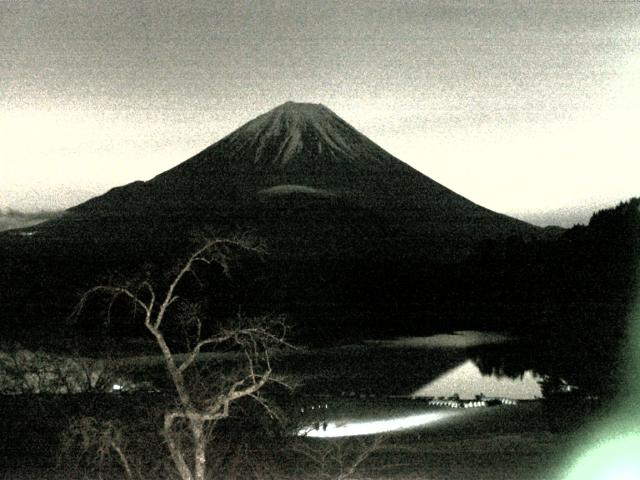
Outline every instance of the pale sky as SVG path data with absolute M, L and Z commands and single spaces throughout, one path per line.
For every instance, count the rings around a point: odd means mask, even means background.
M 462 195 L 486 207 L 543 224 L 586 221 L 591 211 L 640 194 L 640 1 L 567 0 L 470 2 L 436 1 L 207 1 L 173 2 L 0 0 L 0 208 L 35 209 L 66 208 L 117 185 L 153 176 L 180 163 L 254 117 L 288 100 L 322 103 L 395 156 Z

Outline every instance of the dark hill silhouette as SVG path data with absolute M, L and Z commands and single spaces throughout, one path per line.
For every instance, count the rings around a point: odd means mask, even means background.
M 311 305 L 348 304 L 354 310 L 373 300 L 394 304 L 399 301 L 394 294 L 423 284 L 413 275 L 432 275 L 424 271 L 425 265 L 459 262 L 481 241 L 517 235 L 526 238 L 542 235 L 544 230 L 478 206 L 394 158 L 323 105 L 288 102 L 254 119 L 190 159 L 148 181 L 128 183 L 70 209 L 64 216 L 29 229 L 0 235 L 0 254 L 5 258 L 2 285 L 13 285 L 11 294 L 1 299 L 12 320 L 42 322 L 42 317 L 61 317 L 76 290 L 87 287 L 109 272 L 134 271 L 149 263 L 160 271 L 186 251 L 190 232 L 207 226 L 221 233 L 250 230 L 266 241 L 271 254 L 266 266 L 268 282 L 258 288 L 250 285 L 245 296 L 225 301 L 262 302 L 272 307 L 295 303 Z M 265 276 L 256 265 L 246 276 L 238 275 L 238 283 Z
M 477 327 L 511 331 L 526 338 L 523 347 L 501 358 L 496 357 L 486 364 L 496 367 L 520 365 L 525 369 L 536 363 L 543 373 L 556 375 L 599 395 L 610 397 L 626 377 L 623 370 L 629 360 L 624 350 L 638 326 L 638 315 L 633 315 L 640 281 L 640 198 L 633 198 L 612 208 L 593 213 L 588 225 L 576 225 L 553 240 L 541 240 L 524 243 L 513 239 L 503 242 L 486 242 L 462 264 L 465 275 L 458 288 L 465 292 L 465 308 L 472 306 Z

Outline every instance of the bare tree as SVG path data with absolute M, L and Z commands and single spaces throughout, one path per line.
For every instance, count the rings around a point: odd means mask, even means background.
M 126 441 L 124 437 L 122 425 L 117 422 L 109 421 L 102 422 L 93 417 L 82 417 L 72 422 L 64 433 L 62 441 L 65 453 L 79 447 L 81 451 L 95 453 L 100 463 L 111 454 L 115 454 L 116 459 L 123 471 L 127 480 L 143 479 L 138 469 L 134 467 L 126 453 Z
M 8 346 L 5 344 L 0 352 L 0 393 L 5 394 L 69 393 L 76 393 L 106 390 L 112 375 L 115 371 L 108 358 L 100 361 L 79 357 L 72 358 L 57 354 L 48 353 L 40 350 L 33 351 L 25 349 L 17 345 Z
M 314 472 L 314 478 L 320 479 L 349 480 L 356 478 L 357 471 L 361 469 L 362 465 L 376 452 L 384 448 L 385 437 L 380 435 L 369 437 L 357 437 L 340 439 L 329 442 L 303 438 L 294 443 L 292 447 L 293 452 L 305 458 L 311 465 L 306 469 Z
M 176 406 L 165 411 L 162 432 L 173 464 L 182 480 L 204 480 L 206 475 L 208 432 L 218 421 L 229 417 L 231 404 L 243 398 L 252 398 L 264 405 L 270 414 L 276 414 L 260 397 L 260 390 L 269 382 L 277 381 L 273 374 L 271 357 L 274 350 L 287 345 L 285 338 L 287 329 L 282 317 L 264 316 L 257 318 L 245 318 L 240 315 L 234 324 L 218 328 L 214 335 L 203 336 L 204 327 L 200 312 L 177 294 L 181 285 L 189 275 L 197 276 L 198 265 L 221 267 L 224 273 L 228 275 L 230 262 L 236 249 L 262 254 L 263 247 L 246 238 L 214 238 L 205 240 L 172 274 L 167 286 L 159 290 L 147 279 L 128 285 L 97 285 L 84 293 L 74 311 L 76 317 L 91 297 L 99 294 L 107 296 L 112 304 L 117 298 L 124 297 L 132 303 L 135 311 L 141 312 L 146 329 L 153 337 L 162 354 L 162 358 L 177 399 Z M 198 365 L 206 350 L 222 349 L 242 359 L 241 366 L 219 377 L 219 384 L 216 391 L 202 391 L 202 381 L 193 380 L 198 377 Z M 187 311 L 193 340 L 186 352 L 174 352 L 166 335 L 179 319 L 177 304 L 183 304 L 182 312 Z M 186 428 L 191 445 L 185 445 L 183 433 Z

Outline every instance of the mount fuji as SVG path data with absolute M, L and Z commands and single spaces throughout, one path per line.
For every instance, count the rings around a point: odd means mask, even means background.
M 282 238 L 289 232 L 299 244 L 302 239 L 317 240 L 322 245 L 330 244 L 337 254 L 361 242 L 347 234 L 343 244 L 326 238 L 322 231 L 332 231 L 340 236 L 330 224 L 343 221 L 348 231 L 360 226 L 361 237 L 367 237 L 369 242 L 390 242 L 392 250 L 398 241 L 447 261 L 461 258 L 483 239 L 519 235 L 536 235 L 538 228 L 479 206 L 441 185 L 392 156 L 323 105 L 287 102 L 249 122 L 188 160 L 146 182 L 137 182 L 116 188 L 69 210 L 71 219 L 119 218 L 174 219 L 183 229 L 185 218 L 196 224 L 205 222 L 233 224 L 239 228 L 251 227 Z M 301 255 L 313 253 L 302 250 Z
M 394 292 L 427 287 L 412 274 L 430 264 L 457 264 L 483 241 L 516 235 L 525 238 L 539 237 L 543 229 L 481 207 L 426 176 L 391 155 L 323 105 L 287 102 L 252 120 L 184 162 L 146 182 L 139 181 L 116 188 L 69 209 L 63 216 L 27 229 L 0 233 L 0 255 L 6 265 L 0 283 L 13 286 L 1 300 L 12 318 L 38 317 L 42 312 L 33 312 L 33 305 L 46 305 L 70 302 L 74 292 L 91 285 L 110 272 L 136 270 L 147 264 L 168 265 L 183 253 L 190 233 L 206 227 L 221 234 L 248 231 L 265 240 L 270 254 L 270 294 L 258 301 L 272 305 L 274 299 L 326 305 L 349 290 L 348 300 L 352 305 L 366 303 L 383 291 L 392 303 Z M 422 294 L 416 289 L 414 300 Z

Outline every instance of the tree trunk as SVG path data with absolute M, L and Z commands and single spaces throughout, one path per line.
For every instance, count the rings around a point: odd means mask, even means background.
M 204 480 L 206 471 L 206 441 L 204 431 L 204 421 L 194 418 L 190 419 L 194 442 L 194 460 L 195 480 Z
M 181 451 L 175 441 L 173 429 L 173 422 L 174 418 L 173 413 L 169 412 L 165 414 L 163 433 L 173 461 L 179 473 L 181 480 L 193 480 L 193 476 L 188 466 L 185 461 Z
M 133 480 L 133 473 L 127 458 L 122 450 L 116 443 L 112 442 L 111 445 L 112 449 L 116 452 L 118 456 L 122 466 L 126 472 L 126 476 L 128 480 Z

